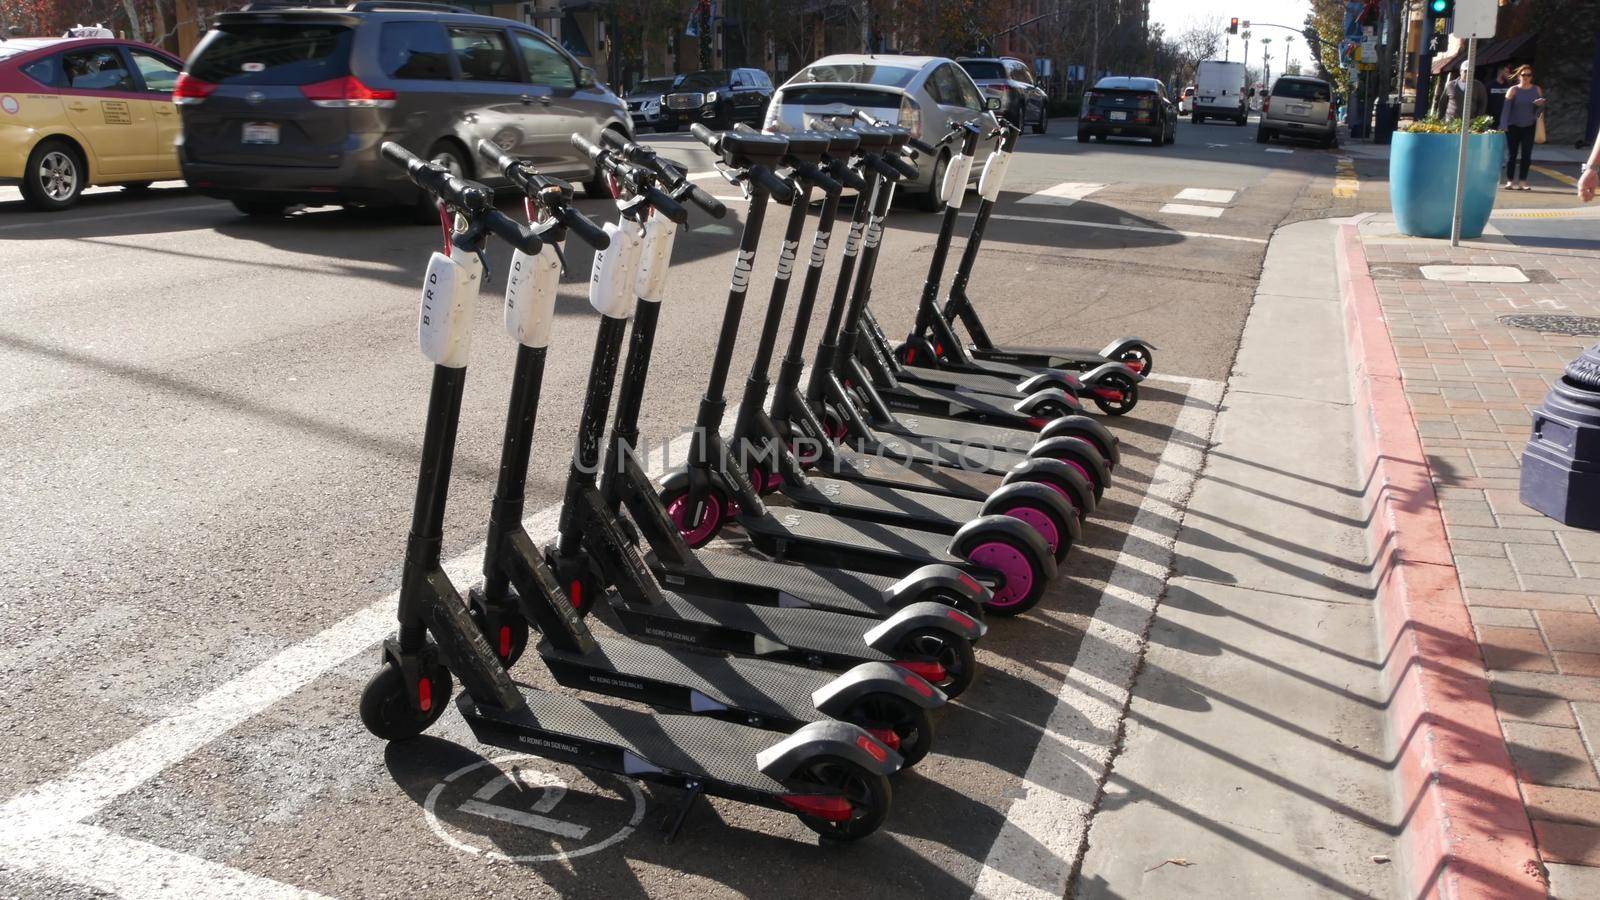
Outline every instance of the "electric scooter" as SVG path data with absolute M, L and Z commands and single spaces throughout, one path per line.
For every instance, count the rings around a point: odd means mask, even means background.
M 997 201 L 1020 131 L 1009 126 L 1000 147 L 989 155 L 979 186 L 980 201 L 971 230 L 942 311 L 924 316 L 920 308 L 917 332 L 897 351 L 905 362 L 934 364 L 959 370 L 989 371 L 988 366 L 1014 366 L 1029 370 L 1044 368 L 1088 373 L 1103 369 L 1106 363 L 1120 363 L 1140 382 L 1154 371 L 1154 344 L 1129 335 L 1112 342 L 1097 353 L 1089 348 L 1038 348 L 996 345 L 987 333 L 967 291 L 985 231 Z M 1114 415 L 1128 412 L 1132 406 L 1114 396 L 1097 394 L 1092 397 L 1104 412 Z M 958 320 L 972 338 L 970 344 L 960 339 L 953 328 Z M 1114 389 L 1116 384 L 1096 385 Z
M 491 189 L 462 179 L 387 142 L 382 155 L 403 166 L 417 186 L 437 200 L 446 223 L 445 252 L 433 254 L 424 280 L 418 330 L 419 346 L 434 366 L 417 489 L 399 600 L 399 634 L 383 643 L 383 662 L 362 691 L 359 715 L 370 733 L 387 741 L 403 741 L 421 733 L 441 716 L 453 689 L 452 672 L 463 684 L 457 707 L 476 738 L 485 744 L 686 790 L 686 796 L 671 828 L 675 834 L 698 797 L 707 794 L 793 813 L 828 840 L 854 840 L 870 834 L 886 819 L 892 802 L 888 776 L 900 768 L 901 756 L 858 726 L 834 720 L 811 722 L 789 735 L 701 717 L 658 714 L 561 695 L 514 683 L 501 665 L 440 563 L 443 525 L 468 356 L 472 306 L 481 281 L 481 252 L 490 233 L 529 255 L 540 252 L 539 238 L 493 208 Z
M 679 591 L 738 603 L 797 609 L 815 609 L 905 623 L 900 611 L 924 601 L 951 607 L 979 621 L 993 595 L 969 575 L 946 566 L 928 565 L 899 580 L 841 569 L 809 568 L 747 554 L 691 548 L 670 518 L 634 450 L 640 437 L 638 424 L 654 343 L 667 268 L 656 266 L 642 282 L 611 432 L 606 442 L 599 490 L 612 517 L 634 542 L 648 545 L 647 564 L 661 584 Z M 918 619 L 918 631 L 905 635 L 902 641 L 929 651 L 938 649 L 942 667 L 964 679 L 970 678 L 970 642 L 981 636 L 981 629 L 950 633 L 930 620 Z M 607 140 L 623 157 L 652 169 L 673 192 L 692 190 L 681 167 L 657 156 L 650 148 L 615 137 Z M 737 170 L 729 170 L 736 184 L 744 184 L 749 177 Z M 952 683 L 944 683 L 947 694 L 956 694 Z M 624 506 L 631 518 L 619 516 Z
M 827 167 L 826 154 L 839 150 L 834 133 L 801 133 L 807 144 L 789 134 L 790 150 L 784 161 L 798 187 L 798 200 L 791 204 L 782 249 L 751 371 L 736 417 L 732 440 L 738 457 L 746 462 L 752 488 L 760 495 L 777 489 L 793 508 L 954 536 L 965 524 L 986 515 L 1009 515 L 1031 525 L 1043 538 L 1059 564 L 1078 535 L 1079 523 L 1071 503 L 1045 485 L 1022 483 L 1005 486 L 985 502 L 885 487 L 822 479 L 811 481 L 765 408 L 769 388 L 768 371 L 782 324 L 795 255 L 814 189 L 822 189 L 825 203 L 835 204 L 845 185 Z
M 995 595 L 1028 606 L 1038 602 L 1056 573 L 1055 559 L 1043 538 L 1024 521 L 1008 516 L 986 516 L 967 522 L 952 536 L 812 512 L 770 511 L 747 479 L 748 460 L 734 460 L 719 436 L 725 404 L 724 391 L 742 313 L 750 263 L 760 239 L 750 222 L 760 223 L 770 193 L 792 203 L 809 204 L 810 185 L 818 181 L 814 165 L 831 141 L 827 134 L 797 131 L 780 137 L 755 133 L 728 132 L 718 135 L 702 127 L 692 133 L 716 153 L 749 153 L 724 147 L 759 146 L 769 166 L 780 165 L 785 158 L 811 165 L 814 178 L 802 179 L 798 193 L 774 175 L 770 177 L 785 190 L 753 192 L 746 227 L 748 246 L 743 243 L 713 359 L 710 379 L 693 429 L 687 467 L 662 479 L 662 501 L 691 547 L 707 542 L 724 524 L 735 520 L 756 547 L 783 560 L 902 576 L 929 562 L 954 566 L 989 584 Z M 777 269 L 787 278 L 797 240 L 786 240 Z M 765 329 L 765 358 L 756 361 L 763 370 L 770 358 L 776 325 Z M 1063 544 L 1071 539 L 1058 531 Z
M 590 287 L 591 303 L 602 315 L 559 523 L 559 539 L 546 549 L 546 559 L 575 607 L 587 612 L 600 598 L 623 630 L 635 636 L 822 668 L 847 669 L 864 662 L 892 662 L 921 676 L 953 697 L 965 689 L 977 672 L 971 642 L 983 634 L 984 625 L 971 616 L 941 604 L 915 601 L 899 608 L 871 627 L 862 618 L 823 610 L 771 608 L 662 589 L 652 576 L 639 549 L 598 488 L 595 475 L 601 460 L 601 443 L 626 325 L 639 295 L 660 299 L 677 225 L 659 211 L 683 208 L 659 190 L 655 175 L 575 136 L 574 143 L 631 198 L 648 197 L 648 204 L 628 203 L 622 223 L 609 227 L 610 247 L 596 255 Z M 761 191 L 768 181 L 784 187 L 769 170 L 743 155 L 733 161 Z M 746 232 L 761 225 L 757 218 L 746 218 Z
M 572 185 L 543 175 L 488 141 L 479 141 L 479 153 L 522 192 L 542 247 L 536 255 L 517 252 L 511 262 L 504 309 L 506 329 L 517 343 L 517 362 L 485 555 L 483 584 L 469 591 L 469 608 L 504 665 L 511 666 L 527 645 L 529 616 L 541 633 L 536 652 L 561 685 L 758 727 L 790 731 L 827 717 L 854 722 L 900 753 L 911 767 L 930 751 L 934 734 L 928 711 L 944 703 L 944 695 L 915 674 L 881 663 L 863 663 L 839 677 L 783 663 L 721 656 L 593 634 L 570 604 L 522 524 L 525 485 L 562 262 L 560 247 L 570 231 L 600 251 L 610 246 L 605 232 L 571 206 Z

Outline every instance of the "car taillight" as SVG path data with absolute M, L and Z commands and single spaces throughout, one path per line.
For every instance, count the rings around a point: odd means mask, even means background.
M 1270 95 L 1263 98 L 1262 107 L 1262 112 L 1264 113 L 1270 111 L 1270 102 L 1271 98 Z
M 395 105 L 397 93 L 391 90 L 375 90 L 367 87 L 352 74 L 342 77 L 300 86 L 300 92 L 316 106 L 327 108 L 387 108 Z
M 1328 109 L 1327 121 L 1331 123 L 1335 121 L 1335 111 L 1334 106 L 1330 101 Z
M 1155 107 L 1155 97 L 1147 95 L 1140 97 L 1138 103 L 1138 107 L 1142 110 L 1149 110 Z
M 178 77 L 171 96 L 174 103 L 180 105 L 193 105 L 199 103 L 218 89 L 218 85 L 200 80 L 187 73 L 182 73 Z
M 897 125 L 910 130 L 912 136 L 918 138 L 922 137 L 922 129 L 921 110 L 917 103 L 909 96 L 904 96 L 900 106 Z

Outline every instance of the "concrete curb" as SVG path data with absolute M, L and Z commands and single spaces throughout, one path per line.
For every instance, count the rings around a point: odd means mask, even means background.
M 1337 256 L 1354 398 L 1359 463 L 1368 475 L 1365 500 L 1371 512 L 1366 535 L 1375 575 L 1384 682 L 1391 695 L 1386 707 L 1399 816 L 1398 844 L 1404 897 L 1529 898 L 1546 896 L 1543 871 L 1513 769 L 1488 688 L 1488 680 L 1457 575 L 1424 451 L 1402 385 L 1399 366 L 1356 226 L 1343 225 L 1338 238 Z

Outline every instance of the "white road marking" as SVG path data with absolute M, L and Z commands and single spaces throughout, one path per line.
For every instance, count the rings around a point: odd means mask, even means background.
M 1203 206 L 1181 203 L 1166 203 L 1159 209 L 1159 213 L 1164 214 L 1181 215 L 1211 218 L 1220 218 L 1226 210 L 1222 207 Z
M 464 812 L 515 826 L 543 832 L 574 840 L 581 840 L 588 836 L 589 828 L 540 815 L 490 804 L 470 798 L 460 804 L 459 809 Z
M 207 203 L 193 204 L 174 207 L 166 207 L 65 218 L 46 214 L 22 223 L 0 225 L 0 231 L 8 231 L 25 229 L 36 230 L 55 226 L 85 223 L 97 223 L 112 220 L 164 215 L 208 209 L 222 209 L 228 206 L 221 201 Z
M 1184 439 L 1168 441 L 1074 662 L 1058 692 L 1057 701 L 1022 781 L 1020 795 L 1005 812 L 1006 822 L 992 847 L 972 891 L 975 898 L 1029 898 L 1057 900 L 1064 895 L 1070 870 L 1084 842 L 1094 806 L 1120 741 L 1106 741 L 1105 734 L 1119 734 L 1148 627 L 1165 584 L 1185 507 L 1205 457 L 1224 385 L 1196 379 L 1173 428 Z
M 1289 148 L 1283 148 L 1269 147 L 1264 151 L 1269 153 L 1286 154 L 1293 154 L 1295 151 Z
M 1069 206 L 1090 195 L 1106 187 L 1106 184 L 1092 183 L 1064 182 L 1029 195 L 1015 202 L 1022 204 Z
M 1230 147 L 1232 144 L 1224 143 L 1207 143 L 1208 149 L 1213 149 Z
M 1185 188 L 1172 199 L 1179 201 L 1225 204 L 1232 202 L 1237 191 L 1220 189 Z
M 1268 243 L 1267 239 L 1242 236 L 1190 231 L 1144 226 L 1139 226 L 1081 220 L 1070 220 L 1041 217 L 1004 214 L 993 214 L 991 220 L 1014 221 L 1096 229 L 1165 235 L 1179 235 L 1187 238 L 1208 239 L 1250 243 L 1264 245 Z M 975 214 L 964 212 L 960 215 L 966 216 Z

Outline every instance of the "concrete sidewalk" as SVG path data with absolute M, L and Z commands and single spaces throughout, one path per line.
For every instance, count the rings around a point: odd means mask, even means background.
M 1184 515 L 1171 581 L 1157 612 L 1126 722 L 1124 738 L 1093 823 L 1075 890 L 1079 897 L 1192 896 L 1395 896 L 1399 886 L 1392 860 L 1399 812 L 1391 798 L 1391 754 L 1386 748 L 1382 658 L 1373 608 L 1373 571 L 1365 534 L 1364 474 L 1359 469 L 1334 249 L 1337 227 L 1327 222 L 1305 222 L 1283 228 L 1273 238 L 1204 469 Z

